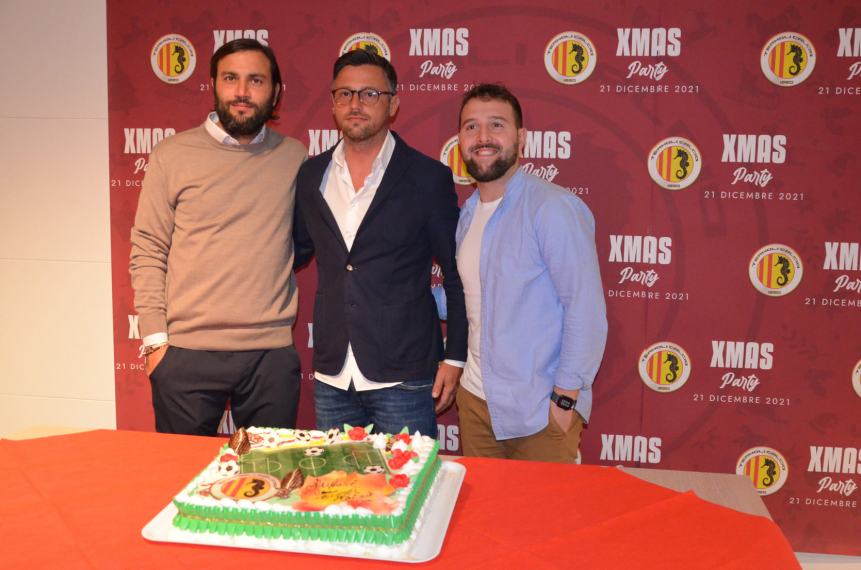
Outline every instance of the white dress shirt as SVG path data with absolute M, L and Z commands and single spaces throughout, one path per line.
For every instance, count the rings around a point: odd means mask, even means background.
M 355 190 L 345 156 L 344 143 L 339 144 L 334 150 L 331 161 L 321 181 L 321 189 L 324 199 L 332 212 L 348 250 L 351 249 L 358 229 L 374 197 L 394 151 L 395 143 L 394 136 L 389 132 L 377 156 L 372 163 L 371 171 L 365 179 L 362 187 Z M 372 390 L 394 386 L 401 382 L 386 383 L 374 382 L 365 377 L 359 368 L 352 350 L 351 344 L 348 344 L 345 362 L 341 372 L 335 375 L 327 375 L 317 371 L 314 376 L 322 382 L 346 391 L 352 381 L 356 391 Z

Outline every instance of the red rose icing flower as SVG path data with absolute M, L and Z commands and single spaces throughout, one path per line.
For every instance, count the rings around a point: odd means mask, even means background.
M 397 434 L 394 438 L 395 441 L 402 441 L 406 444 L 409 445 L 411 442 L 411 436 L 408 434 L 402 433 L 404 434 Z
M 391 459 L 388 462 L 389 467 L 394 470 L 398 470 L 402 468 L 405 464 L 407 462 L 407 458 L 404 456 L 396 456 Z
M 391 451 L 393 457 L 387 462 L 392 469 L 397 470 L 401 469 L 406 463 L 408 461 L 419 456 L 415 451 L 404 451 L 400 449 L 395 449 Z
M 394 488 L 402 488 L 408 485 L 410 480 L 408 476 L 404 474 L 399 474 L 392 476 L 389 482 Z
M 363 427 L 357 426 L 349 430 L 348 435 L 351 440 L 355 441 L 359 441 L 363 440 L 367 437 L 367 433 Z

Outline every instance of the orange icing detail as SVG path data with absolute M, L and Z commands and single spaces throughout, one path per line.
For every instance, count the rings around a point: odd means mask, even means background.
M 363 507 L 370 510 L 376 514 L 389 514 L 394 510 L 395 504 L 389 497 L 395 490 L 386 480 L 385 474 L 369 474 L 347 473 L 343 471 L 334 471 L 319 477 L 308 476 L 299 492 L 300 500 L 292 505 L 295 509 L 302 511 L 320 511 L 333 504 L 346 504 L 354 508 Z

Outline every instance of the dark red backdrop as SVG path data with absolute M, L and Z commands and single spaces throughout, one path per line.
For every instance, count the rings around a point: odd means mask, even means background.
M 276 51 L 287 88 L 275 129 L 301 140 L 314 155 L 331 145 L 335 136 L 328 95 L 331 65 L 350 36 L 379 43 L 400 73 L 401 111 L 394 128 L 412 145 L 438 158 L 455 132 L 459 97 L 475 81 L 503 81 L 520 97 L 531 139 L 522 162 L 524 167 L 578 194 L 594 211 L 610 327 L 607 350 L 595 386 L 595 409 L 581 447 L 583 462 L 749 474 L 796 550 L 861 554 L 857 481 L 861 472 L 861 369 L 859 232 L 861 163 L 857 160 L 861 94 L 861 12 L 849 2 L 771 3 L 767 6 L 733 0 L 706 8 L 684 2 L 607 2 L 587 7 L 560 2 L 377 2 L 171 1 L 152 2 L 108 0 L 109 118 L 117 421 L 119 428 L 153 430 L 148 383 L 137 357 L 139 342 L 128 271 L 129 236 L 148 153 L 162 137 L 200 124 L 212 105 L 207 61 L 219 44 L 241 34 L 259 38 Z M 299 273 L 301 302 L 295 337 L 304 365 L 300 426 L 312 426 L 309 318 L 316 275 L 313 267 Z M 160 79 L 150 61 L 158 42 L 179 42 L 187 52 L 184 72 Z M 671 170 L 687 175 L 668 190 L 650 177 L 649 158 L 654 148 L 670 137 Z M 784 262 L 787 285 L 756 288 L 748 268 L 761 257 L 777 271 Z M 647 363 L 654 354 L 676 356 L 676 381 L 656 384 Z M 460 445 L 454 412 L 441 417 L 443 448 L 455 452 Z M 784 53 L 783 80 L 768 74 L 771 47 Z M 551 73 L 554 48 L 568 57 Z M 462 201 L 473 191 L 467 184 L 458 186 Z M 571 59 L 579 47 L 586 56 L 581 63 Z M 679 163 L 679 148 L 687 154 L 687 167 Z M 197 66 L 188 73 L 192 52 Z

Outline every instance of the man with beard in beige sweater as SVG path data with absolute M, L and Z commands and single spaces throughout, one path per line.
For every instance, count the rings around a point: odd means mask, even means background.
M 143 185 L 132 235 L 130 268 L 152 397 L 158 432 L 215 435 L 228 399 L 236 426 L 295 427 L 299 394 L 300 366 L 291 333 L 297 310 L 297 292 L 293 266 L 292 226 L 296 172 L 307 154 L 302 144 L 266 128 L 281 91 L 281 76 L 272 50 L 254 40 L 242 39 L 227 43 L 213 54 L 210 71 L 216 109 L 200 126 L 164 140 L 153 151 Z

